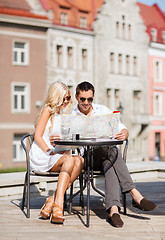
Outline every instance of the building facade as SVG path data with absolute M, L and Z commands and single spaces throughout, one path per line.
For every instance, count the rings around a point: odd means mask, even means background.
M 138 3 L 140 9 L 140 13 L 142 17 L 147 28 L 147 32 L 150 39 L 148 59 L 149 63 L 149 69 L 148 67 L 149 72 L 148 76 L 149 88 L 149 93 L 148 97 L 149 105 L 149 110 L 151 117 L 151 121 L 149 131 L 148 142 L 149 140 L 148 153 L 150 160 L 165 160 L 165 16 L 163 12 L 159 8 L 156 3 L 152 6 L 148 6 L 143 4 Z M 152 17 L 154 14 L 154 21 L 152 21 Z
M 114 110 L 119 109 L 121 113 L 121 118 L 130 132 L 128 161 L 140 161 L 156 155 L 151 150 L 156 145 L 160 156 L 165 152 L 162 144 L 164 137 L 164 88 L 164 59 L 162 50 L 165 45 L 155 42 L 150 45 L 150 50 L 148 51 L 150 35 L 147 34 L 148 29 L 140 13 L 141 7 L 133 0 L 104 0 L 90 0 L 86 1 L 76 0 L 54 0 L 20 0 L 10 1 L 0 0 L 0 40 L 1 44 L 0 53 L 0 75 L 1 89 L 0 99 L 2 106 L 0 121 L 0 129 L 1 135 L 0 140 L 2 144 L 0 152 L 0 168 L 25 166 L 24 155 L 20 143 L 21 136 L 28 132 L 34 131 L 34 120 L 43 105 L 42 101 L 49 85 L 54 81 L 59 80 L 67 84 L 74 96 L 76 84 L 82 81 L 88 81 L 94 84 L 96 89 L 95 98 L 95 103 L 103 104 Z M 162 77 L 153 83 L 153 76 L 161 73 Z M 152 114 L 160 110 L 160 102 L 162 106 L 162 114 Z M 150 27 L 153 38 L 156 32 Z M 164 42 L 164 29 L 161 36 Z M 148 65 L 150 70 L 148 74 Z
M 1 83 L 0 94 L 1 109 L 0 120 L 0 140 L 1 144 L 0 153 L 0 168 L 8 168 L 25 166 L 25 157 L 23 150 L 20 146 L 20 140 L 23 135 L 28 132 L 34 131 L 34 120 L 39 111 L 40 103 L 44 96 L 47 82 L 46 81 L 46 64 L 47 42 L 47 30 L 49 23 L 48 19 L 46 16 L 34 14 L 31 9 L 31 6 L 25 1 L 10 1 L 6 2 L 2 0 L 0 2 L 0 41 L 1 45 L 0 50 L 0 85 Z
M 110 109 L 117 109 L 121 110 L 121 119 L 125 124 L 129 131 L 129 155 L 128 159 L 131 161 L 138 161 L 148 157 L 147 148 L 148 150 L 148 143 L 147 139 L 149 122 L 148 99 L 148 41 L 149 39 L 145 31 L 146 29 L 141 17 L 139 14 L 139 9 L 135 1 L 124 1 L 120 0 L 120 9 L 118 2 L 114 0 L 107 0 L 102 7 L 94 25 L 95 35 L 95 83 L 97 95 L 97 102 L 107 105 Z

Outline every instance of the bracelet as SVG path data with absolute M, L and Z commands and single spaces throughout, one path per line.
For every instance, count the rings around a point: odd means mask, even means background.
M 51 150 L 50 150 L 46 152 L 46 155 L 50 156 L 50 153 L 53 151 Z

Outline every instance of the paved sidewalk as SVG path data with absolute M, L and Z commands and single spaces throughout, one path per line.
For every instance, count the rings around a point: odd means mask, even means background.
M 128 193 L 127 198 L 127 215 L 121 214 L 124 224 L 123 228 L 118 229 L 113 227 L 106 221 L 107 215 L 104 209 L 102 196 L 101 197 L 91 190 L 91 207 L 90 228 L 85 227 L 86 216 L 82 216 L 79 207 L 77 206 L 78 198 L 74 199 L 73 206 L 74 212 L 70 215 L 65 212 L 66 219 L 63 225 L 50 224 L 50 220 L 43 220 L 39 215 L 40 208 L 44 202 L 47 195 L 43 196 L 31 196 L 31 218 L 27 219 L 19 207 L 22 195 L 4 197 L 0 197 L 0 239 L 3 240 L 34 240 L 48 239 L 59 240 L 71 240 L 75 239 L 82 240 L 98 240 L 102 239 L 115 240 L 165 240 L 165 180 L 155 179 L 151 180 L 144 180 L 147 182 L 138 182 L 135 184 L 144 196 L 158 204 L 159 208 L 151 212 L 143 212 L 131 206 L 131 199 Z

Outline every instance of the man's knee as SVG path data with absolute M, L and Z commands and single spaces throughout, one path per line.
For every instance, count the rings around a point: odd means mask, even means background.
M 107 157 L 109 161 L 113 164 L 116 160 L 118 156 L 118 153 L 119 149 L 115 146 L 111 147 L 113 146 L 109 146 L 107 153 Z

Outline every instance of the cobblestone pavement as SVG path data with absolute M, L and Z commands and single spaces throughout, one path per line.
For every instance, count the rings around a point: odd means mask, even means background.
M 71 216 L 65 211 L 65 219 L 64 225 L 59 225 L 51 224 L 49 220 L 43 220 L 39 215 L 40 208 L 43 204 L 47 195 L 51 194 L 51 192 L 40 196 L 31 196 L 31 217 L 28 219 L 20 209 L 21 196 L 17 195 L 5 197 L 0 197 L 0 240 L 24 240 L 28 239 L 33 240 L 48 239 L 71 240 L 75 239 L 84 240 L 93 239 L 98 240 L 102 239 L 117 240 L 165 240 L 165 180 L 156 179 L 154 180 L 148 180 L 145 182 L 136 182 L 137 187 L 145 197 L 157 203 L 159 207 L 151 212 L 143 212 L 131 206 L 131 199 L 128 193 L 127 196 L 127 215 L 124 216 L 121 209 L 121 216 L 124 222 L 124 227 L 119 229 L 113 227 L 106 221 L 107 215 L 105 211 L 102 197 L 101 197 L 92 190 L 91 191 L 91 200 L 90 223 L 89 229 L 85 226 L 86 220 L 86 215 L 82 216 L 80 207 L 78 205 L 78 197 L 75 198 L 73 202 L 73 210 Z

